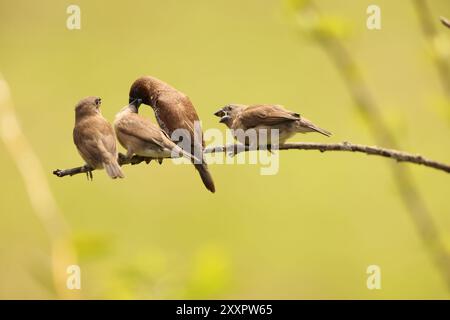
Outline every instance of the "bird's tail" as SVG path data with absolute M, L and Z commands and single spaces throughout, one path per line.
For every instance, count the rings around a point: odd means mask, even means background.
M 210 174 L 206 163 L 203 157 L 201 158 L 198 157 L 186 151 L 174 143 L 173 147 L 173 151 L 180 153 L 185 157 L 190 160 L 191 160 L 194 165 L 196 170 L 198 171 L 203 182 L 205 186 L 210 192 L 214 193 L 215 191 L 215 187 L 211 174 Z
M 328 131 L 319 127 L 314 124 L 309 120 L 305 118 L 301 117 L 302 118 L 297 121 L 297 131 L 302 133 L 311 132 L 317 132 L 322 134 L 328 137 L 332 135 L 331 132 Z
M 124 175 L 117 161 L 116 161 L 113 160 L 108 163 L 104 163 L 104 167 L 108 175 L 113 179 L 120 178 L 124 178 Z
M 194 162 L 194 165 L 196 169 L 199 173 L 202 180 L 205 186 L 209 191 L 213 193 L 215 192 L 215 188 L 213 180 L 211 175 L 206 164 L 203 159 L 203 162 L 200 164 L 195 164 Z

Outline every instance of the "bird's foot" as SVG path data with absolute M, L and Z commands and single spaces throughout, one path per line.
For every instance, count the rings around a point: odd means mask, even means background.
M 118 162 L 119 164 L 123 164 L 127 162 L 129 159 L 129 157 L 128 156 L 121 153 L 118 153 Z
M 233 145 L 233 147 L 231 151 L 227 149 L 227 150 L 226 154 L 230 157 L 233 157 L 242 152 L 245 151 L 245 146 L 240 144 L 241 145 Z
M 86 171 L 86 176 L 88 181 L 93 181 L 93 176 L 92 169 L 88 166 L 84 166 L 85 171 L 86 169 L 85 173 Z
M 130 164 L 132 165 L 136 165 L 140 163 L 145 160 L 143 158 L 137 155 L 135 155 L 129 158 L 129 160 Z
M 271 145 L 267 145 L 266 148 L 267 151 L 269 152 L 273 155 L 276 153 L 272 150 L 272 146 Z

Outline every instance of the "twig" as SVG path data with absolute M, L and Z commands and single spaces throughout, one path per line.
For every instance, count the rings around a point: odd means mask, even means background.
M 439 39 L 441 34 L 435 23 L 435 18 L 429 5 L 428 0 L 414 0 L 412 3 L 419 18 L 420 25 L 424 35 L 429 43 L 429 46 L 433 54 L 434 58 L 433 60 L 437 71 L 439 75 L 442 86 L 445 92 L 446 97 L 450 102 L 450 62 L 446 54 L 440 47 L 439 43 L 443 43 Z M 441 18 L 443 24 L 448 26 L 448 20 Z
M 450 173 L 450 165 L 425 158 L 420 155 L 416 155 L 396 150 L 350 143 L 346 142 L 340 143 L 306 143 L 287 143 L 278 147 L 279 150 L 317 150 L 321 152 L 330 151 L 344 151 L 364 153 L 370 155 L 374 155 L 394 159 L 400 162 L 408 162 L 432 168 Z M 206 148 L 204 152 L 207 153 L 218 153 L 229 152 L 234 150 L 241 151 L 251 151 L 248 147 L 244 148 L 240 145 L 228 145 L 226 146 L 219 146 Z M 85 166 L 62 170 L 58 169 L 52 173 L 59 177 L 70 176 L 82 173 L 86 173 L 93 170 Z M 122 157 L 119 157 L 119 163 L 121 166 L 129 164 L 138 164 L 145 161 L 147 162 L 154 159 L 143 157 L 135 156 L 130 160 L 126 160 Z
M 87 174 L 95 170 L 85 165 L 84 166 L 76 167 L 68 169 L 57 169 L 53 171 L 53 174 L 59 177 L 78 175 L 77 174 L 85 173 Z M 130 165 L 128 164 L 135 165 L 144 162 L 148 163 L 153 160 L 161 160 L 159 159 L 150 158 L 148 157 L 134 156 L 130 159 L 127 159 L 124 155 L 120 154 L 119 153 L 118 162 L 120 166 L 126 165 Z
M 450 28 L 450 21 L 444 17 L 440 17 L 440 20 L 442 24 L 448 28 Z
M 26 192 L 29 198 L 33 212 L 42 224 L 49 238 L 51 250 L 51 260 L 53 283 L 55 291 L 60 298 L 71 298 L 80 297 L 78 290 L 71 291 L 67 289 L 66 282 L 67 277 L 66 270 L 69 265 L 77 264 L 77 259 L 75 251 L 70 240 L 70 230 L 57 204 L 48 182 L 40 161 L 22 130 L 12 101 L 8 84 L 0 74 L 0 137 L 3 141 L 7 151 L 11 156 L 17 166 L 25 185 Z
M 345 46 L 341 38 L 332 35 L 327 37 L 316 36 L 316 40 L 328 55 L 342 77 L 350 95 L 354 102 L 354 107 L 361 112 L 378 144 L 385 145 L 395 149 L 400 149 L 399 145 L 382 115 L 381 109 L 373 95 L 353 55 Z M 391 166 L 393 175 L 403 202 L 420 238 L 444 279 L 449 291 L 450 289 L 450 257 L 439 230 L 420 192 L 407 168 L 403 166 Z M 414 3 L 421 19 L 422 27 L 429 38 L 433 40 L 436 34 L 433 24 L 429 22 L 430 12 L 425 0 L 415 0 Z M 447 97 L 450 97 L 450 68 L 447 61 L 439 55 L 436 63 Z M 319 18 L 319 11 L 312 0 L 303 3 L 299 10 L 305 11 L 308 15 L 312 14 Z

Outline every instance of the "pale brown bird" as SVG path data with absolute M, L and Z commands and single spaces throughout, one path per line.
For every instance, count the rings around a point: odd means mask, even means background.
M 317 132 L 329 137 L 331 133 L 315 125 L 310 121 L 299 114 L 285 109 L 284 107 L 277 105 L 254 105 L 250 106 L 235 104 L 228 104 L 213 114 L 221 118 L 219 122 L 224 124 L 235 132 L 240 129 L 245 132 L 250 129 L 254 129 L 257 133 L 262 129 L 268 130 L 267 137 L 267 145 L 271 144 L 270 137 L 271 137 L 270 130 L 275 129 L 279 129 L 279 145 L 283 144 L 291 137 L 297 133 Z M 249 136 L 239 135 L 235 134 L 235 138 L 240 142 L 246 145 L 252 144 L 254 142 L 249 140 Z
M 114 128 L 118 139 L 120 143 L 127 151 L 126 158 L 129 159 L 134 155 L 153 158 L 160 160 L 164 158 L 171 158 L 172 155 L 177 156 L 181 155 L 193 161 L 195 160 L 200 161 L 199 159 L 195 159 L 192 155 L 182 149 L 168 137 L 166 133 L 148 119 L 141 117 L 138 113 L 138 107 L 134 104 L 130 104 L 122 109 L 116 116 L 114 123 Z
M 150 76 L 143 76 L 136 80 L 131 86 L 129 96 L 129 102 L 138 107 L 141 103 L 151 106 L 153 109 L 158 123 L 162 130 L 172 139 L 174 133 L 178 129 L 184 129 L 187 137 L 191 143 L 182 143 L 181 147 L 187 152 L 195 155 L 201 162 L 194 161 L 194 165 L 199 173 L 204 184 L 208 190 L 215 193 L 215 188 L 213 180 L 203 156 L 204 143 L 198 116 L 192 103 L 186 95 L 162 81 Z M 173 142 L 180 142 L 179 140 Z
M 99 109 L 101 103 L 101 99 L 97 97 L 88 97 L 79 101 L 75 109 L 75 126 L 73 132 L 73 139 L 79 153 L 90 169 L 88 177 L 92 177 L 92 169 L 105 169 L 108 175 L 112 178 L 123 178 L 124 176 L 117 161 L 117 154 L 116 141 L 113 129 L 111 125 L 102 115 Z

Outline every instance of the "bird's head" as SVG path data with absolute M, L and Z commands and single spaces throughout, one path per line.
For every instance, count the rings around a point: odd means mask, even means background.
M 230 127 L 237 116 L 245 107 L 241 105 L 231 104 L 230 104 L 223 107 L 214 113 L 215 116 L 220 117 L 219 123 L 223 123 L 229 127 Z
M 152 99 L 158 90 L 163 86 L 163 82 L 157 79 L 150 76 L 142 76 L 133 82 L 130 88 L 129 95 L 129 103 L 134 105 L 137 109 L 142 103 L 147 105 L 152 106 Z
M 76 116 L 79 117 L 93 115 L 100 113 L 101 98 L 93 96 L 89 96 L 79 101 L 76 106 L 75 109 Z

